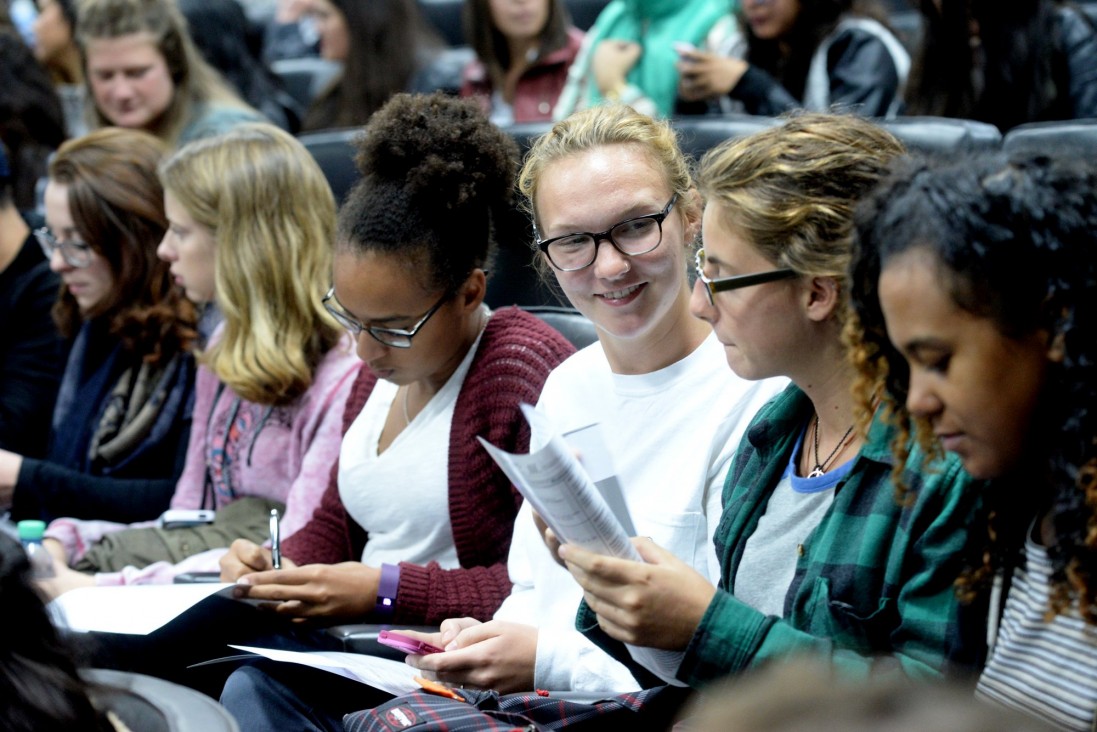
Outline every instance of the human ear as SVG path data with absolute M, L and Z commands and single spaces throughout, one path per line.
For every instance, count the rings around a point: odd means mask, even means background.
M 464 312 L 470 312 L 479 307 L 486 295 L 486 272 L 477 266 L 470 274 L 458 292 L 458 299 Z
M 807 303 L 807 311 L 809 318 L 817 322 L 822 322 L 830 318 L 838 310 L 841 299 L 841 287 L 835 278 L 826 276 L 817 276 L 811 278 L 807 285 L 806 293 Z
M 700 236 L 702 220 L 703 202 L 697 189 L 692 187 L 682 196 L 681 209 L 686 228 L 685 227 L 684 245 L 690 250 Z

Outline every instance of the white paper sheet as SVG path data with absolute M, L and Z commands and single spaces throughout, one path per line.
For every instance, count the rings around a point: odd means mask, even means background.
M 233 583 L 194 583 L 189 584 L 113 586 L 79 588 L 64 593 L 49 604 L 53 617 L 63 619 L 58 623 L 71 630 L 79 632 L 96 631 L 102 632 L 143 635 L 153 632 L 212 595 L 219 594 L 224 597 L 232 598 Z
M 535 432 L 551 436 L 541 448 L 526 455 L 508 453 L 478 437 L 480 442 L 526 499 L 560 539 L 600 554 L 641 561 L 628 536 L 601 494 L 564 440 L 554 433 L 547 417 L 524 403 L 521 410 Z
M 230 647 L 259 655 L 278 662 L 294 663 L 337 674 L 395 695 L 405 694 L 422 688 L 412 678 L 420 673 L 403 662 L 363 654 L 329 651 L 300 652 L 236 645 Z
M 564 433 L 562 437 L 578 458 L 582 467 L 597 488 L 620 523 L 627 536 L 637 535 L 616 474 L 611 455 L 603 440 L 601 424 L 596 423 Z
M 536 434 L 551 435 L 540 449 L 531 451 L 530 455 L 517 455 L 503 451 L 478 438 L 525 498 L 560 539 L 598 553 L 635 561 L 643 561 L 628 538 L 635 533 L 609 454 L 596 424 L 569 432 L 563 439 L 556 435 L 547 417 L 524 403 L 520 408 Z M 637 661 L 670 684 L 685 686 L 674 677 L 684 654 L 680 652 L 628 645 L 629 651 Z

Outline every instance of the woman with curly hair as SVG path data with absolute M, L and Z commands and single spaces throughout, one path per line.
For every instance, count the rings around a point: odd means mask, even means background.
M 993 481 L 984 493 L 990 520 L 976 533 L 982 551 L 961 580 L 969 595 L 979 595 L 997 574 L 1005 581 L 1001 601 L 991 607 L 998 638 L 978 686 L 978 694 L 1048 719 L 1064 729 L 1091 730 L 1097 708 L 1097 451 L 1097 324 L 1093 295 L 1097 280 L 1097 173 L 1045 158 L 1011 162 L 997 155 L 936 168 L 913 162 L 903 167 L 867 201 L 858 221 L 859 247 L 851 266 L 853 303 L 865 336 L 863 370 L 870 378 L 887 382 L 880 395 L 900 423 L 909 425 L 925 447 L 957 454 L 970 474 Z
M 198 357 L 193 421 L 185 465 L 171 500 L 171 509 L 216 509 L 214 524 L 190 528 L 164 528 L 65 518 L 52 521 L 46 536 L 60 541 L 64 560 L 80 572 L 59 568 L 54 590 L 83 586 L 169 582 L 182 571 L 217 571 L 219 557 L 236 538 L 264 541 L 271 507 L 283 510 L 282 532 L 287 538 L 307 523 L 317 506 L 340 445 L 343 406 L 359 365 L 348 338 L 315 296 L 329 281 L 331 261 L 330 241 L 334 233 L 335 203 L 323 173 L 303 145 L 278 128 L 262 123 L 241 125 L 227 133 L 189 143 L 165 161 L 159 170 L 169 228 L 158 250 L 176 282 L 194 303 L 214 303 L 224 318 Z M 297 205 L 284 205 L 291 196 Z
M 741 442 L 724 487 L 723 514 L 714 539 L 721 572 L 717 587 L 648 539 L 634 542 L 645 563 L 600 556 L 568 544 L 558 551 L 586 594 L 576 625 L 619 658 L 634 658 L 648 680 L 698 687 L 719 676 L 743 672 L 772 659 L 801 654 L 817 656 L 843 672 L 861 676 L 880 668 L 895 668 L 915 679 L 931 679 L 976 665 L 983 645 L 981 630 L 967 623 L 953 587 L 978 499 L 956 458 L 936 461 L 923 471 L 920 453 L 896 464 L 888 449 L 896 432 L 885 416 L 853 399 L 855 372 L 844 339 L 854 206 L 879 180 L 903 149 L 889 133 L 857 117 L 802 115 L 776 128 L 719 146 L 702 159 L 698 184 L 707 201 L 691 311 L 712 326 L 734 373 L 751 380 L 785 374 L 793 384 L 759 411 Z M 906 491 L 898 495 L 891 479 L 895 468 L 906 478 Z
M 0 505 L 11 506 L 13 517 L 49 520 L 62 515 L 128 521 L 154 518 L 166 508 L 183 465 L 189 431 L 195 365 L 189 351 L 195 335 L 195 309 L 172 284 L 168 266 L 156 257 L 156 247 L 167 229 L 161 187 L 155 172 L 166 148 L 149 134 L 132 130 L 106 129 L 63 144 L 51 161 L 45 196 L 46 226 L 35 233 L 54 270 L 61 276 L 62 288 L 52 313 L 62 335 L 73 340 L 53 415 L 50 443 L 45 460 L 36 460 L 0 450 Z
M 223 580 L 238 582 L 240 595 L 276 605 L 274 612 L 287 618 L 427 625 L 457 614 L 488 619 L 510 590 L 506 561 L 520 495 L 475 439 L 477 435 L 510 451 L 527 452 L 531 435 L 519 404 L 536 402 L 548 373 L 574 350 L 565 339 L 534 316 L 514 308 L 491 312 L 483 302 L 499 217 L 508 214 L 518 155 L 513 141 L 488 121 L 475 102 L 441 95 L 415 96 L 400 94 L 374 115 L 359 142 L 358 164 L 364 175 L 341 208 L 335 239 L 332 285 L 323 299 L 328 310 L 355 337 L 363 366 L 347 401 L 340 458 L 320 507 L 306 526 L 282 545 L 282 569 L 273 569 L 270 550 L 238 540 L 221 562 Z M 222 698 L 245 730 L 289 727 L 301 695 L 316 689 L 333 692 L 328 673 L 323 684 L 282 684 L 283 670 L 252 666 L 231 676 Z M 341 712 L 361 707 L 361 685 L 347 699 L 331 694 L 316 706 L 331 711 L 330 728 L 342 729 Z

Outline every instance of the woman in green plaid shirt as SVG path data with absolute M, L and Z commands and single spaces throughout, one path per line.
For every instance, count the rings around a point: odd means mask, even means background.
M 751 379 L 785 375 L 794 383 L 759 412 L 741 444 L 724 489 L 724 514 L 714 539 L 723 574 L 716 588 L 650 540 L 636 540 L 644 564 L 599 556 L 568 545 L 559 554 L 586 592 L 578 626 L 615 656 L 631 659 L 642 682 L 697 686 L 719 676 L 748 669 L 767 659 L 801 653 L 821 654 L 846 673 L 865 674 L 876 668 L 898 669 L 915 678 L 937 678 L 953 667 L 972 668 L 983 655 L 981 616 L 962 607 L 953 585 L 963 569 L 969 532 L 978 499 L 958 461 L 951 457 L 924 465 L 918 449 L 897 463 L 889 445 L 907 436 L 875 409 L 863 409 L 854 392 L 876 393 L 879 383 L 860 382 L 843 331 L 847 318 L 847 278 L 854 204 L 877 183 L 903 148 L 890 134 L 868 122 L 845 116 L 803 115 L 765 132 L 720 146 L 702 160 L 698 183 L 707 200 L 691 310 L 712 325 L 736 374 Z M 905 491 L 896 490 L 894 476 L 900 476 Z

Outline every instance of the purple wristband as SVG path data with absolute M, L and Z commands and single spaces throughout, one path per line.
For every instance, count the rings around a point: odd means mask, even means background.
M 381 567 L 378 594 L 376 599 L 375 614 L 381 619 L 387 620 L 393 615 L 400 575 L 399 566 L 385 563 Z

